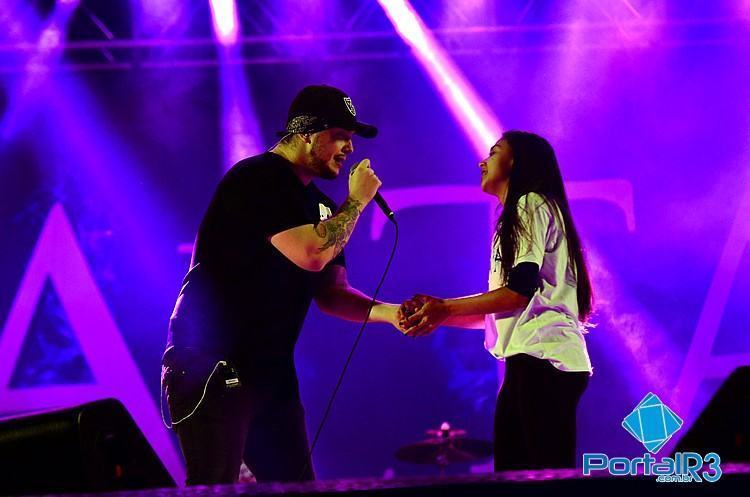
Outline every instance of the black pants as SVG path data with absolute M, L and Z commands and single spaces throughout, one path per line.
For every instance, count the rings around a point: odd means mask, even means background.
M 238 480 L 240 467 L 243 460 L 259 482 L 314 480 L 314 475 L 309 453 L 304 411 L 297 391 L 284 395 L 261 393 L 247 385 L 230 388 L 226 387 L 227 368 L 219 365 L 209 383 L 201 405 L 190 418 L 174 426 L 187 466 L 187 485 L 233 483 Z M 184 349 L 171 349 L 164 358 L 163 378 L 171 419 L 176 422 L 191 412 L 203 394 L 204 387 L 219 358 Z
M 494 431 L 495 471 L 526 469 L 559 468 L 576 467 L 576 411 L 579 400 L 588 385 L 589 372 L 566 372 L 558 370 L 549 361 L 522 354 L 509 357 L 506 361 L 505 377 L 497 401 Z

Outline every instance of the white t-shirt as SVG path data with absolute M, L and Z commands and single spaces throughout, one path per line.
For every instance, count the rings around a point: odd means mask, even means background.
M 540 268 L 541 289 L 536 291 L 525 308 L 509 313 L 501 313 L 486 316 L 485 335 L 485 347 L 492 355 L 501 360 L 520 353 L 547 360 L 559 370 L 575 372 L 586 371 L 593 372 L 578 318 L 577 281 L 568 258 L 568 249 L 562 217 L 558 209 L 547 203 L 542 195 L 532 192 L 520 198 L 518 204 L 519 221 L 526 227 L 527 237 L 520 233 L 518 252 L 514 265 L 524 262 L 535 262 Z M 503 286 L 500 245 L 497 239 L 493 245 L 488 289 L 494 290 Z

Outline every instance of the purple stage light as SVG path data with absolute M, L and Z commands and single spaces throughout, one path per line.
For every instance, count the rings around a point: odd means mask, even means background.
M 222 99 L 222 126 L 224 145 L 223 161 L 225 171 L 240 159 L 262 152 L 259 129 L 250 97 L 250 91 L 243 65 L 236 62 L 242 57 L 236 44 L 239 33 L 239 25 L 235 2 L 231 0 L 210 0 L 215 34 L 222 47 L 219 52 Z
M 42 28 L 38 35 L 33 35 L 35 40 L 25 39 L 33 36 L 23 30 L 14 30 L 11 36 L 25 42 L 33 43 L 35 49 L 29 52 L 28 57 L 25 61 L 23 77 L 8 89 L 9 101 L 8 110 L 0 123 L 0 139 L 7 140 L 26 124 L 29 120 L 40 108 L 38 95 L 49 81 L 49 73 L 53 71 L 62 57 L 64 48 L 65 34 L 69 20 L 78 5 L 78 0 L 59 3 L 55 8 L 50 19 Z M 31 15 L 29 18 L 24 17 L 24 22 L 32 26 L 35 20 Z M 0 10 L 0 20 L 3 20 L 5 13 Z
M 239 24 L 236 7 L 234 0 L 209 0 L 213 23 L 214 31 L 217 38 L 220 43 L 225 46 L 233 45 L 237 40 L 239 29 Z
M 419 62 L 425 69 L 452 113 L 460 124 L 475 151 L 480 157 L 484 157 L 491 146 L 501 135 L 502 129 L 496 118 L 453 62 L 425 26 L 417 13 L 407 0 L 377 0 L 401 37 L 412 49 Z
M 140 0 L 138 3 L 133 5 L 133 11 L 136 19 L 135 24 L 143 35 L 150 36 L 160 37 L 166 34 L 173 35 L 181 34 L 187 30 L 188 22 L 188 17 L 185 12 L 189 7 L 188 3 L 177 0 Z
M 41 97 L 48 120 L 57 124 L 56 132 L 47 136 L 40 132 L 39 137 L 50 157 L 59 158 L 60 163 L 69 164 L 68 168 L 76 167 L 75 179 L 83 191 L 97 192 L 100 196 L 98 202 L 107 202 L 106 209 L 109 218 L 122 224 L 134 246 L 140 249 L 132 254 L 137 259 L 142 269 L 149 274 L 151 285 L 166 285 L 158 289 L 167 293 L 171 290 L 164 262 L 160 257 L 165 251 L 156 242 L 165 238 L 169 226 L 174 226 L 176 222 L 172 217 L 172 213 L 153 189 L 150 182 L 135 172 L 137 162 L 111 126 L 107 125 L 99 107 L 88 92 L 81 80 L 72 75 L 66 78 L 58 77 Z M 165 253 L 171 253 L 171 245 Z M 106 169 L 100 166 L 107 163 Z
M 341 2 L 324 2 L 320 0 L 297 0 L 292 2 L 288 1 L 277 2 L 272 8 L 273 18 L 280 20 L 272 23 L 275 36 L 284 37 L 296 37 L 298 42 L 280 44 L 277 48 L 290 57 L 315 57 L 334 49 L 335 45 L 329 40 L 315 36 L 324 26 L 329 25 L 331 19 L 338 19 L 347 15 L 341 11 Z
M 250 97 L 250 88 L 242 65 L 231 63 L 232 56 L 236 51 L 236 47 L 225 47 L 222 54 L 220 72 L 222 92 L 222 120 L 224 147 L 224 165 L 226 170 L 242 158 L 257 154 L 263 151 L 261 136 L 257 119 Z
M 444 2 L 440 22 L 440 28 L 450 29 L 460 26 L 470 26 L 483 25 L 492 14 L 493 2 L 490 0 L 461 0 L 461 2 Z
M 46 54 L 60 47 L 61 45 L 63 36 L 60 30 L 57 26 L 51 26 L 45 29 L 40 37 L 38 45 L 38 49 L 41 54 Z

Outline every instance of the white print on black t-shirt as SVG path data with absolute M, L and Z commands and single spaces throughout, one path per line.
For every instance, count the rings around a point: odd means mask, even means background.
M 331 209 L 322 203 L 319 203 L 320 221 L 324 221 L 330 218 L 333 214 Z

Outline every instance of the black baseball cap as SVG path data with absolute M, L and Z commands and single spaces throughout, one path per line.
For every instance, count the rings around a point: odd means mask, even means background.
M 340 128 L 350 130 L 365 138 L 373 138 L 379 133 L 375 126 L 360 122 L 356 118 L 356 110 L 350 97 L 340 89 L 326 85 L 312 85 L 304 88 L 299 92 L 290 105 L 285 131 L 276 133 L 280 136 L 295 133 L 315 133 L 331 128 Z

